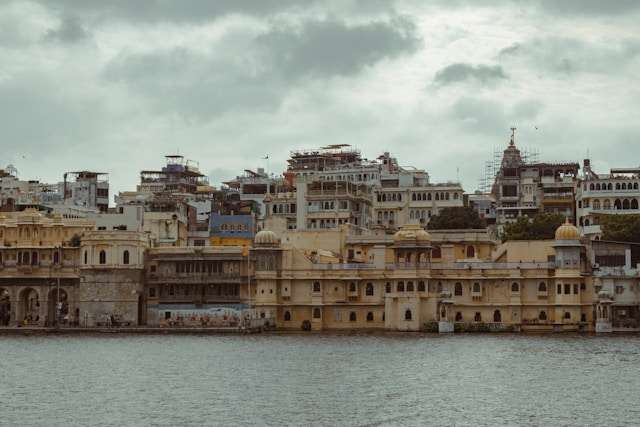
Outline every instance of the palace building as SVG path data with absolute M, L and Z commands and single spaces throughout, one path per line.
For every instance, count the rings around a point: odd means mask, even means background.
M 588 248 L 582 244 L 576 227 L 567 223 L 558 228 L 554 240 L 506 242 L 496 245 L 483 230 L 449 230 L 427 232 L 418 225 L 405 225 L 392 236 L 352 227 L 344 227 L 335 231 L 283 233 L 280 238 L 268 230 L 257 233 L 252 253 L 255 269 L 255 286 L 250 292 L 257 310 L 275 318 L 277 327 L 284 329 L 310 328 L 316 330 L 345 329 L 371 329 L 409 331 L 426 330 L 449 332 L 455 330 L 580 331 L 594 330 L 596 321 L 595 312 L 600 303 L 594 291 Z

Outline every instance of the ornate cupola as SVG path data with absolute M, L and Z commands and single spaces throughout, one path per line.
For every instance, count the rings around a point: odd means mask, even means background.
M 424 265 L 430 263 L 431 253 L 431 238 L 428 232 L 423 229 L 419 224 L 406 224 L 399 229 L 393 236 L 393 246 L 395 253 L 395 257 L 397 264 L 408 265 Z
M 562 269 L 580 269 L 580 256 L 582 245 L 580 241 L 580 234 L 577 228 L 569 222 L 567 217 L 566 222 L 556 229 L 554 246 L 556 257 L 556 267 Z

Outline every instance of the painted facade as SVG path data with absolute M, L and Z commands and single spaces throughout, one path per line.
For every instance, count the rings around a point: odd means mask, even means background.
M 257 310 L 275 317 L 278 328 L 299 329 L 307 326 L 314 330 L 337 329 L 381 329 L 406 331 L 429 330 L 451 331 L 455 330 L 589 331 L 595 328 L 595 296 L 586 247 L 580 242 L 577 229 L 566 223 L 558 229 L 555 240 L 508 242 L 496 245 L 483 230 L 446 231 L 428 232 L 416 225 L 403 226 L 394 236 L 362 231 L 356 234 L 345 227 L 339 231 L 310 234 L 305 245 L 304 232 L 286 233 L 279 240 L 272 232 L 268 237 L 258 232 L 252 255 L 255 262 L 255 288 L 250 291 Z

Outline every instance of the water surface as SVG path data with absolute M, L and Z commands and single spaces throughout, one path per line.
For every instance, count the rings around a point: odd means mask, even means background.
M 95 336 L 0 337 L 0 425 L 85 426 L 120 425 L 196 426 L 210 425 L 639 425 L 640 413 L 640 336 L 597 337 L 593 336 L 456 335 L 450 336 L 416 335 L 366 336 L 302 335 L 205 336 Z

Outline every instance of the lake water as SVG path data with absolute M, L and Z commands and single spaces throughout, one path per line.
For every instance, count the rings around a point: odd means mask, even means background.
M 0 336 L 0 425 L 85 426 L 120 425 L 198 426 L 203 425 L 499 425 L 638 425 L 640 421 L 640 336 L 597 337 L 593 336 L 456 335 L 450 336 L 414 335 L 350 336 L 343 335 L 157 336 L 116 335 L 112 336 L 66 336 L 12 337 Z

